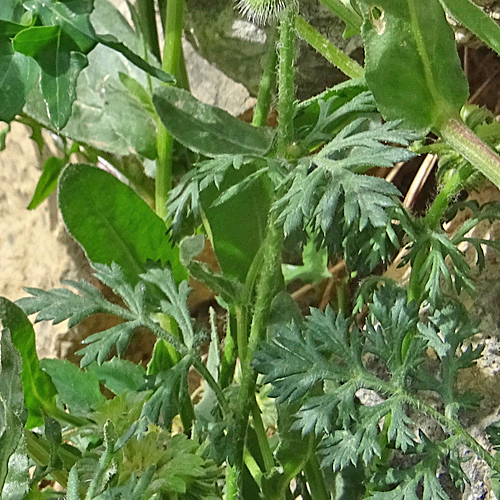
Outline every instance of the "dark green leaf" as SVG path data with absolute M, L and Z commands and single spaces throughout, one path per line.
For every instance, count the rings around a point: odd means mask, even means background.
M 60 26 L 61 30 L 69 37 L 81 53 L 88 54 L 96 45 L 97 41 L 97 37 L 89 19 L 90 12 L 84 1 L 80 9 L 70 8 L 70 3 L 51 0 L 35 0 L 36 10 L 37 15 L 45 26 Z
M 265 232 L 271 204 L 270 185 L 267 176 L 262 176 L 244 189 L 222 203 L 214 204 L 220 194 L 213 185 L 201 194 L 201 203 L 210 227 L 212 244 L 222 272 L 228 277 L 235 278 L 242 283 L 245 282 L 248 272 L 264 240 Z M 231 186 L 235 186 L 244 181 L 251 171 L 251 166 L 237 170 L 230 169 L 221 186 L 220 192 L 225 193 Z
M 93 262 L 106 264 L 117 263 L 123 270 L 127 278 L 136 283 L 140 274 L 146 271 L 148 262 L 159 262 L 162 266 L 168 264 L 172 267 L 175 279 L 180 282 L 186 276 L 185 271 L 179 261 L 177 249 L 173 247 L 166 233 L 166 227 L 164 223 L 144 201 L 130 188 L 108 173 L 93 167 L 82 165 L 71 165 L 63 172 L 59 184 L 59 204 L 64 221 L 69 231 L 83 246 L 89 259 Z
M 22 310 L 18 306 L 4 298 L 0 298 L 0 319 L 4 328 L 8 328 L 11 332 L 13 345 L 17 348 L 21 356 L 23 363 L 22 378 L 25 403 L 28 410 L 28 420 L 26 424 L 26 428 L 32 428 L 43 424 L 41 408 L 51 409 L 55 407 L 55 399 L 57 391 L 50 377 L 41 369 L 36 351 L 35 334 L 32 325 Z
M 19 22 L 26 11 L 23 5 L 22 0 L 3 0 L 0 3 L 0 19 L 15 22 Z
M 432 127 L 438 127 L 451 116 L 458 116 L 460 109 L 466 102 L 468 95 L 467 81 L 462 71 L 455 43 L 454 34 L 445 17 L 444 11 L 439 0 L 379 0 L 375 2 L 368 0 L 357 0 L 362 9 L 364 20 L 362 32 L 365 44 L 366 63 L 366 80 L 375 97 L 379 109 L 387 120 L 404 119 L 405 125 L 424 132 Z
M 124 56 L 137 67 L 155 77 L 165 83 L 175 83 L 175 80 L 174 76 L 161 70 L 161 69 L 153 66 L 133 52 L 125 45 L 112 35 L 100 35 L 97 40 L 102 44 L 118 52 Z
M 68 407 L 71 412 L 78 415 L 87 415 L 91 410 L 96 408 L 106 400 L 100 391 L 98 378 L 92 373 L 86 373 L 73 364 L 66 360 L 52 359 L 43 359 L 40 364 L 43 370 L 49 374 L 56 387 L 59 395 L 62 400 Z
M 187 147 L 196 152 L 210 156 L 238 154 L 257 155 L 264 155 L 271 148 L 272 134 L 267 128 L 256 128 L 230 115 L 221 109 L 202 103 L 196 99 L 187 91 L 174 87 L 163 87 L 155 92 L 153 99 L 154 104 L 161 119 L 167 129 L 177 140 Z
M 141 365 L 137 365 L 129 361 L 117 358 L 113 359 L 100 365 L 94 363 L 87 366 L 87 372 L 93 374 L 107 388 L 117 395 L 120 395 L 128 391 L 138 392 L 144 386 L 146 378 L 146 372 Z
M 19 53 L 13 51 L 11 41 L 5 41 L 0 39 L 0 73 L 2 77 L 0 80 L 0 120 L 9 122 L 15 118 L 15 116 L 21 112 L 25 104 L 26 98 L 35 82 L 37 74 L 37 65 L 31 58 Z
M 153 160 L 156 156 L 156 124 L 134 97 L 124 90 L 118 76 L 119 72 L 128 74 L 144 86 L 148 83 L 144 72 L 133 66 L 121 55 L 108 47 L 99 44 L 88 54 L 89 66 L 83 70 L 78 79 L 76 100 L 73 104 L 73 114 L 61 134 L 75 141 L 114 154 L 120 155 L 141 154 Z M 90 16 L 93 27 L 97 33 L 105 33 L 114 35 L 136 53 L 143 50 L 139 38 L 116 8 L 106 0 L 95 0 L 95 8 Z M 25 112 L 47 127 L 52 128 L 47 114 L 46 107 L 39 89 L 36 85 L 29 97 Z M 83 9 L 89 2 L 75 2 L 71 3 L 63 2 L 72 10 L 78 13 L 88 8 Z
M 451 14 L 458 21 L 499 54 L 500 54 L 500 28 L 496 21 L 492 17 L 488 16 L 484 10 L 469 0 L 439 0 L 443 5 Z
M 10 125 L 9 125 L 2 127 L 2 129 L 0 131 L 0 151 L 3 151 L 6 147 L 6 138 L 8 134 L 10 131 Z
M 156 390 L 148 401 L 144 404 L 140 418 L 142 422 L 142 429 L 145 430 L 150 422 L 160 425 L 169 429 L 173 419 L 181 410 L 181 402 L 183 398 L 183 393 L 188 392 L 187 383 L 187 372 L 190 366 L 190 359 L 184 358 L 170 370 L 161 373 L 156 376 Z
M 38 312 L 37 321 L 53 321 L 57 323 L 69 318 L 69 325 L 73 326 L 90 315 L 99 312 L 106 312 L 126 321 L 109 329 L 92 335 L 86 339 L 87 346 L 78 352 L 84 356 L 81 362 L 82 367 L 96 361 L 100 364 L 104 362 L 111 349 L 116 346 L 118 356 L 123 354 L 135 329 L 141 326 L 148 328 L 160 337 L 166 339 L 176 350 L 186 352 L 186 346 L 150 319 L 151 306 L 156 313 L 160 306 L 178 322 L 187 341 L 193 346 L 194 333 L 185 300 L 189 290 L 185 281 L 181 284 L 178 291 L 169 269 L 147 271 L 145 275 L 150 283 L 159 286 L 155 289 L 149 289 L 145 281 L 139 281 L 134 288 L 126 278 L 118 265 L 114 263 L 109 267 L 102 264 L 92 264 L 96 270 L 95 276 L 115 291 L 123 300 L 127 308 L 117 305 L 106 300 L 98 290 L 85 281 L 69 281 L 63 282 L 79 292 L 78 294 L 68 289 L 55 289 L 47 292 L 35 288 L 26 290 L 34 296 L 17 301 L 27 314 Z M 158 300 L 164 292 L 166 300 Z
M 55 190 L 59 176 L 61 172 L 68 162 L 67 158 L 50 157 L 44 164 L 42 174 L 38 182 L 31 200 L 27 208 L 30 210 L 34 209 L 38 206 Z
M 52 124 L 59 130 L 65 127 L 72 113 L 72 106 L 76 96 L 76 85 L 79 74 L 89 64 L 86 55 L 76 51 L 72 40 L 63 32 L 59 26 L 33 26 L 17 34 L 13 42 L 13 46 L 16 51 L 34 58 L 37 62 L 41 69 L 41 78 L 40 82 L 42 94 L 47 107 L 48 115 Z
M 9 460 L 15 452 L 22 435 L 25 419 L 25 410 L 23 390 L 21 378 L 22 366 L 21 357 L 12 342 L 10 330 L 4 326 L 0 333 L 0 493 L 3 489 L 8 472 L 8 468 Z

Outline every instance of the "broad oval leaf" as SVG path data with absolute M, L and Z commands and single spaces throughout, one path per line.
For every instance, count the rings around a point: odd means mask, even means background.
M 18 114 L 22 111 L 26 101 L 26 97 L 35 83 L 36 77 L 38 72 L 36 63 L 31 58 L 19 53 L 14 52 L 10 41 L 6 41 L 0 40 L 0 121 L 10 122 Z M 0 21 L 0 30 L 3 23 Z
M 358 0 L 363 12 L 364 22 L 362 32 L 365 45 L 366 61 L 366 80 L 376 99 L 379 109 L 387 120 L 404 119 L 405 125 L 421 131 L 437 128 L 450 117 L 458 116 L 460 109 L 466 102 L 468 95 L 467 81 L 461 69 L 453 32 L 446 19 L 444 11 L 438 0 Z
M 35 59 L 42 70 L 40 84 L 42 93 L 51 123 L 59 130 L 67 124 L 72 112 L 72 106 L 76 96 L 76 89 L 77 79 L 80 73 L 88 64 L 87 57 L 83 53 L 75 51 L 74 42 L 63 32 L 59 26 L 34 26 L 22 31 L 16 35 L 13 41 L 13 46 L 16 51 Z
M 55 399 L 57 391 L 49 375 L 42 371 L 36 351 L 35 334 L 32 324 L 21 309 L 17 305 L 2 297 L 0 301 L 0 319 L 3 327 L 10 330 L 13 344 L 20 353 L 23 365 L 22 374 L 22 381 L 25 403 L 28 410 L 28 419 L 26 425 L 28 429 L 44 424 L 42 416 L 41 408 L 50 409 L 56 407 Z
M 156 91 L 153 97 L 153 102 L 160 117 L 167 130 L 181 143 L 193 151 L 209 156 L 229 154 L 264 155 L 270 149 L 272 142 L 272 133 L 269 129 L 264 127 L 258 128 L 235 118 L 223 110 L 200 102 L 187 91 L 174 87 L 162 87 Z
M 135 97 L 129 94 L 123 87 L 119 80 L 119 71 L 134 78 L 144 86 L 147 86 L 147 77 L 145 73 L 129 63 L 125 57 L 108 47 L 99 44 L 88 54 L 89 66 L 82 71 L 78 79 L 76 95 L 76 99 L 73 104 L 73 114 L 60 134 L 77 142 L 89 145 L 99 150 L 122 156 L 139 153 L 153 160 L 156 156 L 156 123 Z M 95 7 L 90 17 L 93 26 L 97 34 L 107 33 L 115 36 L 137 53 L 141 50 L 140 39 L 117 9 L 107 0 L 94 0 Z M 34 86 L 27 100 L 26 113 L 44 126 L 51 128 L 51 124 L 39 86 Z
M 91 262 L 109 265 L 114 262 L 120 266 L 127 278 L 136 283 L 140 274 L 146 272 L 148 261 L 171 265 L 175 280 L 179 282 L 186 278 L 185 270 L 180 263 L 177 249 L 173 247 L 167 234 L 167 229 L 162 219 L 128 186 L 109 173 L 87 165 L 78 164 L 68 166 L 61 176 L 59 184 L 59 206 L 65 223 L 69 231 L 82 246 Z

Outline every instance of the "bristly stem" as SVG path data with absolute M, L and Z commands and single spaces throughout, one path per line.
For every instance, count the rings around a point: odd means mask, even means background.
M 162 67 L 164 71 L 178 77 L 179 73 L 179 66 L 181 59 L 184 4 L 184 0 L 169 0 L 166 7 L 165 40 Z M 158 119 L 158 128 L 157 147 L 158 153 L 156 177 L 156 188 L 155 205 L 156 213 L 165 220 L 167 214 L 167 201 L 172 182 L 172 158 L 174 141 L 172 136 Z
M 445 184 L 435 199 L 427 213 L 425 219 L 428 227 L 435 230 L 439 225 L 444 214 L 450 202 L 453 198 L 463 187 L 466 182 L 473 173 L 474 172 L 474 168 L 470 163 L 460 168 L 459 168 Z
M 269 112 L 273 95 L 276 85 L 276 66 L 277 62 L 276 41 L 276 35 L 274 27 L 273 29 L 268 35 L 267 45 L 268 44 L 266 57 L 265 59 L 263 73 L 260 82 L 256 105 L 252 122 L 253 126 L 260 127 L 266 125 L 267 119 Z
M 500 156 L 490 148 L 471 130 L 458 118 L 451 118 L 441 126 L 437 132 L 445 142 L 460 154 L 492 182 L 500 189 Z
M 237 500 L 240 496 L 242 485 L 243 457 L 249 416 L 254 398 L 257 375 L 252 366 L 253 356 L 260 342 L 265 339 L 271 304 L 279 284 L 281 273 L 281 255 L 283 243 L 283 233 L 276 225 L 274 216 L 270 216 L 263 245 L 261 266 L 255 289 L 254 315 L 252 319 L 246 352 L 239 351 L 242 356 L 240 360 L 241 366 L 241 385 L 239 389 L 233 446 L 233 463 L 228 467 L 226 496 L 227 500 Z M 293 120 L 295 109 L 294 67 L 295 57 L 295 34 L 294 21 L 296 13 L 295 7 L 289 6 L 280 14 L 279 39 L 278 77 L 278 138 L 277 151 L 279 156 L 285 157 L 287 149 L 293 138 Z
M 363 77 L 365 73 L 364 68 L 346 54 L 320 33 L 301 16 L 297 16 L 295 20 L 295 26 L 300 37 L 302 38 L 327 60 L 350 78 L 359 78 Z
M 296 37 L 295 26 L 295 21 L 296 13 L 294 7 L 287 7 L 282 13 L 280 19 L 279 55 L 278 98 L 278 136 L 277 152 L 278 156 L 286 157 L 287 148 L 292 141 L 293 133 L 293 121 L 295 110 L 294 104 L 295 98 L 294 75 L 295 49 L 295 41 Z

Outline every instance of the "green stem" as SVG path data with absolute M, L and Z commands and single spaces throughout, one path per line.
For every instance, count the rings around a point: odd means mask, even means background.
M 54 418 L 65 422 L 76 427 L 82 427 L 87 426 L 92 422 L 85 418 L 72 415 L 66 412 L 55 406 L 48 406 L 43 408 L 50 416 Z
M 294 103 L 295 99 L 294 74 L 295 50 L 295 19 L 296 15 L 294 7 L 288 7 L 282 13 L 280 19 L 279 59 L 278 112 L 277 154 L 282 157 L 286 157 L 287 148 L 292 141 L 293 133 L 293 119 L 295 111 Z
M 463 187 L 465 183 L 473 173 L 475 168 L 470 164 L 468 164 L 463 167 L 459 168 L 446 183 L 437 196 L 427 213 L 425 218 L 427 227 L 434 229 L 438 228 L 442 218 L 450 202 L 453 198 Z
M 237 330 L 237 320 L 236 320 L 234 308 L 232 308 L 228 313 L 227 328 L 224 343 L 224 349 L 221 364 L 219 382 L 222 389 L 224 389 L 230 385 L 234 377 L 237 356 L 236 349 L 235 333 Z
M 44 467 L 48 465 L 50 460 L 50 456 L 51 444 L 44 438 L 37 435 L 31 431 L 25 430 L 24 433 L 29 457 L 38 465 Z M 63 462 L 64 469 L 58 470 L 54 470 L 50 472 L 51 477 L 58 482 L 62 486 L 66 488 L 69 474 L 68 472 L 79 459 L 80 458 L 77 454 L 73 454 L 64 447 L 59 447 L 58 452 L 59 456 Z
M 85 500 L 91 500 L 95 497 L 102 485 L 103 478 L 106 471 L 110 465 L 114 455 L 114 443 L 106 439 L 106 424 L 104 428 L 105 436 L 105 445 L 106 447 L 104 452 L 101 456 L 86 494 Z
M 301 16 L 297 16 L 295 20 L 295 26 L 300 37 L 302 38 L 326 59 L 346 75 L 351 78 L 359 78 L 363 77 L 365 73 L 364 68 L 337 47 L 329 40 L 320 33 Z
M 273 91 L 276 85 L 276 66 L 277 62 L 276 41 L 276 34 L 274 30 L 269 34 L 267 44 L 268 42 L 267 52 L 262 76 L 260 82 L 256 105 L 252 122 L 253 125 L 259 127 L 266 125 L 272 99 Z
M 156 20 L 156 14 L 153 0 L 137 0 L 137 7 L 141 24 L 141 29 L 148 46 L 159 62 L 161 59 L 160 46 L 159 41 Z
M 345 22 L 348 27 L 357 32 L 361 31 L 362 18 L 344 5 L 338 0 L 320 0 L 320 2 L 329 7 L 341 20 Z
M 311 493 L 311 497 L 315 500 L 330 500 L 330 495 L 326 486 L 320 463 L 315 452 L 312 452 L 304 466 L 304 471 Z
M 229 410 L 229 406 L 220 386 L 214 378 L 204 363 L 200 359 L 195 357 L 192 362 L 193 366 L 204 379 L 207 384 L 208 384 L 215 394 L 219 404 L 224 414 L 228 414 Z
M 248 418 L 255 392 L 256 378 L 257 376 L 251 365 L 254 353 L 259 343 L 265 339 L 271 303 L 275 293 L 281 267 L 281 253 L 283 237 L 281 231 L 275 227 L 272 218 L 268 226 L 264 246 L 263 265 L 256 289 L 256 297 L 254 314 L 250 331 L 246 356 L 241 360 L 241 384 L 238 396 L 238 409 L 236 419 L 234 445 L 234 466 L 238 477 L 237 481 L 239 488 L 241 484 L 241 476 Z
M 184 0 L 168 0 L 166 7 L 165 39 L 162 69 L 166 72 L 178 76 L 181 57 L 184 4 Z M 165 219 L 167 215 L 167 207 L 166 207 L 168 196 L 172 183 L 172 158 L 174 141 L 172 136 L 158 119 L 158 130 L 157 143 L 158 157 L 157 162 L 155 204 L 156 211 L 159 216 Z
M 260 409 L 254 395 L 251 407 L 251 411 L 254 429 L 256 433 L 259 447 L 263 457 L 265 473 L 270 474 L 275 465 L 274 457 L 269 445 L 269 441 L 263 423 Z
M 500 189 L 500 156 L 490 148 L 471 130 L 459 119 L 455 118 L 451 118 L 442 125 L 437 131 L 445 142 L 460 154 Z

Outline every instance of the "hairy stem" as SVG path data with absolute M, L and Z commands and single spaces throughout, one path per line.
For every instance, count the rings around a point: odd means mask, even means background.
M 303 18 L 298 15 L 295 20 L 295 26 L 300 37 L 302 38 L 327 60 L 345 74 L 351 78 L 359 78 L 363 77 L 365 73 L 364 68 L 337 47 L 329 40 L 320 33 Z
M 451 118 L 444 123 L 437 131 L 444 141 L 467 160 L 500 189 L 500 156 L 490 148 L 471 130 L 458 118 Z
M 172 157 L 174 140 L 172 136 L 158 119 L 158 126 L 157 147 L 158 153 L 156 177 L 156 187 L 155 206 L 157 214 L 165 220 L 167 213 L 167 201 L 172 182 Z M 184 4 L 184 0 L 168 0 L 166 8 L 165 39 L 162 69 L 166 72 L 178 76 L 181 57 Z
M 271 303 L 275 293 L 281 267 L 282 233 L 276 228 L 272 219 L 268 227 L 264 245 L 263 265 L 257 285 L 256 294 L 255 309 L 249 336 L 246 356 L 241 361 L 241 384 L 238 396 L 238 409 L 236 419 L 234 445 L 234 465 L 237 476 L 238 490 L 241 486 L 241 476 L 248 419 L 254 397 L 256 380 L 257 375 L 251 365 L 254 353 L 259 343 L 265 338 Z
M 288 7 L 282 12 L 280 20 L 279 55 L 278 116 L 278 134 L 277 155 L 285 158 L 287 149 L 292 140 L 293 134 L 293 119 L 295 111 L 294 104 L 295 99 L 294 76 L 295 48 L 295 20 L 296 14 L 294 8 Z
M 457 170 L 446 183 L 437 196 L 426 215 L 425 219 L 428 227 L 432 229 L 437 229 L 450 202 L 453 198 L 463 187 L 465 183 L 474 172 L 473 166 L 469 164 Z
M 256 105 L 252 122 L 253 125 L 259 127 L 266 125 L 267 119 L 271 104 L 273 94 L 276 84 L 276 66 L 277 62 L 276 41 L 276 35 L 274 30 L 268 36 L 268 44 L 266 57 L 262 76 L 260 82 Z

